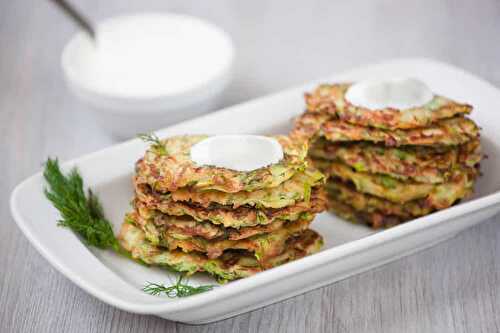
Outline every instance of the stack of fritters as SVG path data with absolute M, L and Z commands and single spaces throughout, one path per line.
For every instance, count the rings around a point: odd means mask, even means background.
M 132 253 L 132 257 L 154 265 L 164 265 L 189 274 L 199 271 L 204 271 L 213 274 L 222 282 L 244 277 L 318 251 L 322 244 L 322 237 L 308 227 L 316 214 L 326 209 L 326 193 L 323 187 L 325 177 L 318 171 L 306 165 L 307 144 L 296 142 L 285 136 L 274 137 L 283 147 L 284 157 L 279 163 L 249 172 L 242 172 L 209 166 L 198 166 L 190 158 L 191 147 L 208 137 L 204 136 L 181 136 L 170 138 L 152 145 L 136 165 L 134 207 L 134 211 L 126 216 L 119 238 L 123 246 Z
M 482 155 L 479 138 L 479 129 L 473 121 L 464 116 L 472 111 L 472 107 L 437 95 L 427 104 L 421 107 L 401 110 L 391 108 L 372 110 L 350 104 L 344 97 L 350 84 L 320 85 L 312 94 L 306 94 L 307 111 L 297 120 L 290 137 L 312 143 L 309 155 L 315 166 L 329 176 L 327 186 L 330 210 L 352 221 L 366 223 L 374 227 L 387 227 L 449 207 L 472 192 Z

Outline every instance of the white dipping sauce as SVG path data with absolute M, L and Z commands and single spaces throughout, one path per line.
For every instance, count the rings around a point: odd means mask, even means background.
M 346 100 L 353 105 L 374 110 L 388 108 L 407 109 L 422 106 L 426 104 L 432 100 L 434 95 L 427 85 L 423 82 L 416 79 L 408 78 L 401 78 L 403 79 L 375 80 L 361 81 L 350 86 L 345 95 Z
M 213 25 L 192 17 L 180 15 L 151 13 L 117 17 L 105 20 L 97 26 L 97 41 L 95 45 L 83 32 L 72 41 L 72 47 L 78 48 L 78 52 L 72 52 L 73 56 L 72 74 L 85 86 L 94 91 L 113 96 L 131 96 L 139 98 L 146 98 L 183 93 L 207 84 L 231 64 L 233 53 L 231 42 L 224 32 Z
M 208 138 L 199 142 L 193 146 L 190 151 L 191 160 L 197 164 L 225 168 L 240 171 L 251 171 L 277 163 L 283 159 L 283 151 L 281 146 L 276 139 L 263 136 L 253 135 L 221 135 Z

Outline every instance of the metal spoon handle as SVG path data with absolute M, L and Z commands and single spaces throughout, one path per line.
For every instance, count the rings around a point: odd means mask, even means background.
M 50 0 L 55 4 L 75 22 L 79 26 L 90 35 L 90 36 L 95 42 L 96 34 L 95 29 L 88 19 L 73 6 L 64 0 Z

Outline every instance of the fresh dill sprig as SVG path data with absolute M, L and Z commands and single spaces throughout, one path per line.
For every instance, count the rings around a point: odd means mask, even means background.
M 58 160 L 49 158 L 45 164 L 43 175 L 48 185 L 44 190 L 46 196 L 60 213 L 62 219 L 57 222 L 61 226 L 67 227 L 80 236 L 83 241 L 88 245 L 103 249 L 109 249 L 134 260 L 139 263 L 148 265 L 140 260 L 132 258 L 131 254 L 120 245 L 113 232 L 110 222 L 105 218 L 103 209 L 96 195 L 89 188 L 86 197 L 84 189 L 83 181 L 77 169 L 73 169 L 66 175 L 63 174 L 59 166 Z M 185 297 L 211 290 L 215 286 L 211 285 L 206 285 L 194 287 L 182 282 L 183 276 L 181 275 L 175 284 L 169 287 L 159 284 L 149 283 L 142 289 L 148 293 L 154 295 L 165 293 L 169 297 Z
M 212 290 L 216 286 L 212 285 L 204 285 L 195 287 L 183 282 L 184 275 L 180 275 L 175 284 L 170 286 L 166 286 L 163 284 L 153 283 L 149 282 L 144 286 L 142 290 L 147 293 L 151 295 L 159 295 L 163 294 L 170 298 L 181 297 L 186 297 L 198 294 Z
M 93 246 L 102 249 L 111 249 L 119 253 L 124 254 L 125 249 L 122 249 L 114 235 L 111 225 L 104 215 L 102 207 L 96 195 L 89 189 L 86 197 L 83 185 L 83 181 L 77 169 L 73 169 L 65 176 L 61 171 L 59 165 L 58 160 L 49 158 L 45 164 L 44 177 L 49 186 L 43 190 L 46 196 L 60 212 L 62 218 L 58 224 L 69 228 L 80 236 L 87 245 Z
M 156 154 L 161 155 L 167 155 L 168 153 L 164 143 L 160 140 L 156 134 L 152 133 L 140 133 L 142 134 L 138 134 L 138 139 L 139 138 L 145 142 L 151 144 L 151 148 L 153 148 Z

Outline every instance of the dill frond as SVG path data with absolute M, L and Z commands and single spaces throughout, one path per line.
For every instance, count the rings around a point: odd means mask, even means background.
M 45 164 L 44 177 L 48 185 L 44 190 L 46 196 L 61 214 L 61 220 L 58 221 L 60 226 L 68 227 L 74 232 L 79 235 L 86 244 L 92 246 L 102 249 L 112 249 L 119 253 L 123 254 L 123 250 L 115 237 L 110 223 L 104 216 L 102 207 L 94 193 L 89 189 L 86 197 L 83 185 L 83 181 L 77 170 L 73 169 L 65 176 L 61 171 L 59 165 L 58 160 L 49 158 Z
M 142 290 L 147 293 L 151 295 L 159 295 L 163 294 L 170 298 L 182 297 L 186 297 L 198 294 L 212 290 L 216 286 L 212 285 L 204 285 L 195 287 L 183 282 L 184 275 L 180 275 L 175 284 L 170 286 L 166 286 L 163 284 L 153 283 L 149 282 L 144 286 Z
M 163 155 L 167 155 L 168 153 L 164 143 L 160 140 L 156 134 L 152 133 L 140 133 L 142 134 L 138 134 L 138 138 L 145 142 L 150 144 L 152 149 L 154 150 L 156 154 L 161 156 Z
M 59 225 L 69 228 L 74 232 L 79 235 L 85 244 L 99 248 L 112 250 L 141 264 L 148 266 L 146 263 L 138 259 L 134 259 L 129 252 L 120 245 L 113 232 L 110 222 L 105 218 L 103 209 L 96 195 L 89 189 L 86 196 L 85 194 L 83 181 L 77 169 L 73 169 L 66 175 L 63 174 L 59 166 L 58 160 L 49 158 L 45 164 L 45 168 L 43 174 L 48 186 L 43 190 L 48 199 L 60 213 L 62 219 L 58 221 Z M 185 297 L 208 291 L 213 289 L 214 285 L 206 285 L 194 287 L 182 282 L 183 276 L 181 275 L 175 284 L 168 287 L 162 284 L 148 283 L 142 290 L 153 295 L 165 294 L 169 297 Z

